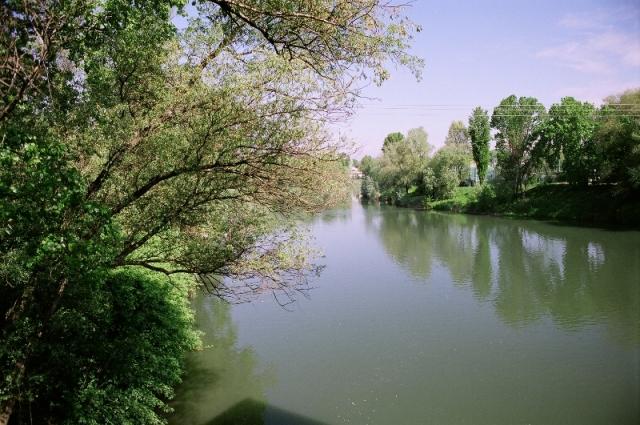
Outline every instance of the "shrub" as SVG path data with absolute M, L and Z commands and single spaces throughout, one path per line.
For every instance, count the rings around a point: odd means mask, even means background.
M 479 212 L 485 212 L 493 210 L 495 206 L 497 201 L 497 197 L 494 185 L 488 184 L 484 184 L 481 188 L 478 194 L 475 206 L 475 209 Z
M 377 184 L 371 177 L 365 176 L 361 181 L 361 195 L 362 199 L 367 200 L 377 200 L 380 196 Z

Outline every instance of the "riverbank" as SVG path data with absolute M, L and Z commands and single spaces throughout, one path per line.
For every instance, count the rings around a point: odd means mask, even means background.
M 481 214 L 573 222 L 588 225 L 614 225 L 640 227 L 640 198 L 636 195 L 618 192 L 615 186 L 593 186 L 582 188 L 559 184 L 538 186 L 528 190 L 520 199 L 500 199 L 490 188 L 482 190 L 478 187 L 458 187 L 451 198 L 437 201 L 428 201 L 422 196 L 409 196 L 400 200 L 399 206 L 460 213 Z

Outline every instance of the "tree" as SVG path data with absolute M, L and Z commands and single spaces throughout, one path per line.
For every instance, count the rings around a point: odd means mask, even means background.
M 369 155 L 365 155 L 362 159 L 360 163 L 360 169 L 364 175 L 373 177 L 375 178 L 376 173 L 377 163 L 376 159 L 375 159 Z
M 495 137 L 496 141 L 497 161 L 501 178 L 505 180 L 515 195 L 521 194 L 539 163 L 541 158 L 536 149 L 539 138 L 538 130 L 545 117 L 545 107 L 534 98 L 530 97 L 523 97 L 517 98 L 514 94 L 500 101 L 499 106 L 494 109 L 490 125 L 497 130 Z
M 428 135 L 426 131 L 425 131 L 423 127 L 420 127 L 411 129 L 407 132 L 406 141 L 409 145 L 417 147 L 421 147 L 423 148 L 428 146 Z
M 450 126 L 446 137 L 444 142 L 446 146 L 455 146 L 465 150 L 469 150 L 469 133 L 467 129 L 462 121 L 453 121 Z
M 406 138 L 399 142 L 389 145 L 380 159 L 379 182 L 380 188 L 383 192 L 386 191 L 407 193 L 412 185 L 419 183 L 422 171 L 428 162 L 429 156 L 433 148 L 427 141 L 428 136 L 424 129 L 421 127 L 409 130 Z
M 432 199 L 445 199 L 451 197 L 455 189 L 462 182 L 468 179 L 471 157 L 469 153 L 459 146 L 453 145 L 446 145 L 437 151 L 423 172 L 422 177 L 422 185 L 424 193 Z
M 369 175 L 365 175 L 361 182 L 361 198 L 367 200 L 375 200 L 379 198 L 379 191 L 376 183 Z
M 555 104 L 550 108 L 548 118 L 540 128 L 541 142 L 541 152 L 547 162 L 554 168 L 561 164 L 563 174 L 569 183 L 585 185 L 591 180 L 596 179 L 597 157 L 593 136 L 596 124 L 594 106 L 586 102 L 582 104 L 571 97 L 564 97 L 559 104 Z
M 440 174 L 448 170 L 452 171 L 456 181 L 456 186 L 465 181 L 469 178 L 469 166 L 472 159 L 471 155 L 465 150 L 458 146 L 445 146 L 437 151 L 430 163 L 436 174 Z
M 431 165 L 424 170 L 422 177 L 422 182 L 423 190 L 427 197 L 434 200 L 446 199 L 451 197 L 459 182 L 458 176 L 454 169 L 448 168 L 441 168 L 437 170 Z
M 402 63 L 418 73 L 420 62 L 405 53 L 413 26 L 401 16 L 402 8 L 376 0 L 296 2 L 229 1 L 201 1 L 190 27 L 178 34 L 170 21 L 171 9 L 183 5 L 179 0 L 89 2 L 30 0 L 0 4 L 0 53 L 3 58 L 0 79 L 4 87 L 0 107 L 0 277 L 0 376 L 0 424 L 25 422 L 32 405 L 38 408 L 35 423 L 70 421 L 71 409 L 58 409 L 77 399 L 75 391 L 96 374 L 102 365 L 82 349 L 69 362 L 79 373 L 63 381 L 69 391 L 52 391 L 59 373 L 46 367 L 58 348 L 74 340 L 73 334 L 54 331 L 93 315 L 77 305 L 99 303 L 109 285 L 133 281 L 148 282 L 146 277 L 127 278 L 119 272 L 132 269 L 164 278 L 188 277 L 221 298 L 240 300 L 265 288 L 292 296 L 315 266 L 293 228 L 293 217 L 300 211 L 317 211 L 337 201 L 346 177 L 338 156 L 340 145 L 329 138 L 324 124 L 349 113 L 358 94 L 355 81 L 364 78 L 380 83 L 387 78 L 386 63 Z M 101 396 L 110 391 L 105 378 L 83 398 L 99 403 L 85 408 L 99 413 L 101 422 L 120 422 L 115 409 L 131 409 L 137 400 L 122 393 L 120 407 Z M 117 381 L 121 387 L 144 388 L 154 395 L 146 401 L 161 406 L 173 381 L 170 375 L 154 381 L 131 375 L 135 382 Z M 139 305 L 128 319 L 150 312 L 151 306 Z M 167 373 L 179 370 L 179 362 L 167 359 Z M 144 289 L 137 301 L 151 294 L 146 283 L 131 283 Z M 153 408 L 141 422 L 158 422 Z
M 600 174 L 604 181 L 615 183 L 621 183 L 623 188 L 635 190 L 640 189 L 640 119 L 637 114 L 640 107 L 640 89 L 626 91 L 619 95 L 608 97 L 598 114 L 597 126 L 594 137 L 598 154 L 603 160 L 600 166 Z
M 469 133 L 473 157 L 476 164 L 479 181 L 481 185 L 484 183 L 489 165 L 490 155 L 489 147 L 490 137 L 490 127 L 489 118 L 487 112 L 480 107 L 476 107 L 469 119 Z
M 394 132 L 387 135 L 384 140 L 383 143 L 382 151 L 384 152 L 388 150 L 394 145 L 398 143 L 403 141 L 405 137 L 402 133 L 398 132 Z

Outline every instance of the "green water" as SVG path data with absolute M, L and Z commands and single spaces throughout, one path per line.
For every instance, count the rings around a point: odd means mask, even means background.
M 189 356 L 188 374 L 176 397 L 172 424 L 386 424 L 640 424 L 640 232 L 604 230 L 498 218 L 440 214 L 355 204 L 349 209 L 331 212 L 317 218 L 310 226 L 317 245 L 323 250 L 326 269 L 314 282 L 309 300 L 301 297 L 290 312 L 279 307 L 270 295 L 251 304 L 228 306 L 206 297 L 194 302 L 207 349 Z

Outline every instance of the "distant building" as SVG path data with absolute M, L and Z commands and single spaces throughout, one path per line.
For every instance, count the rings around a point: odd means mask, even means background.
M 352 165 L 350 173 L 352 179 L 361 179 L 363 178 L 363 174 L 357 167 L 353 166 Z
M 472 185 L 479 184 L 479 180 L 476 163 L 472 160 L 469 166 L 469 179 Z M 484 180 L 488 182 L 494 180 L 496 176 L 496 169 L 494 164 L 490 163 Z

